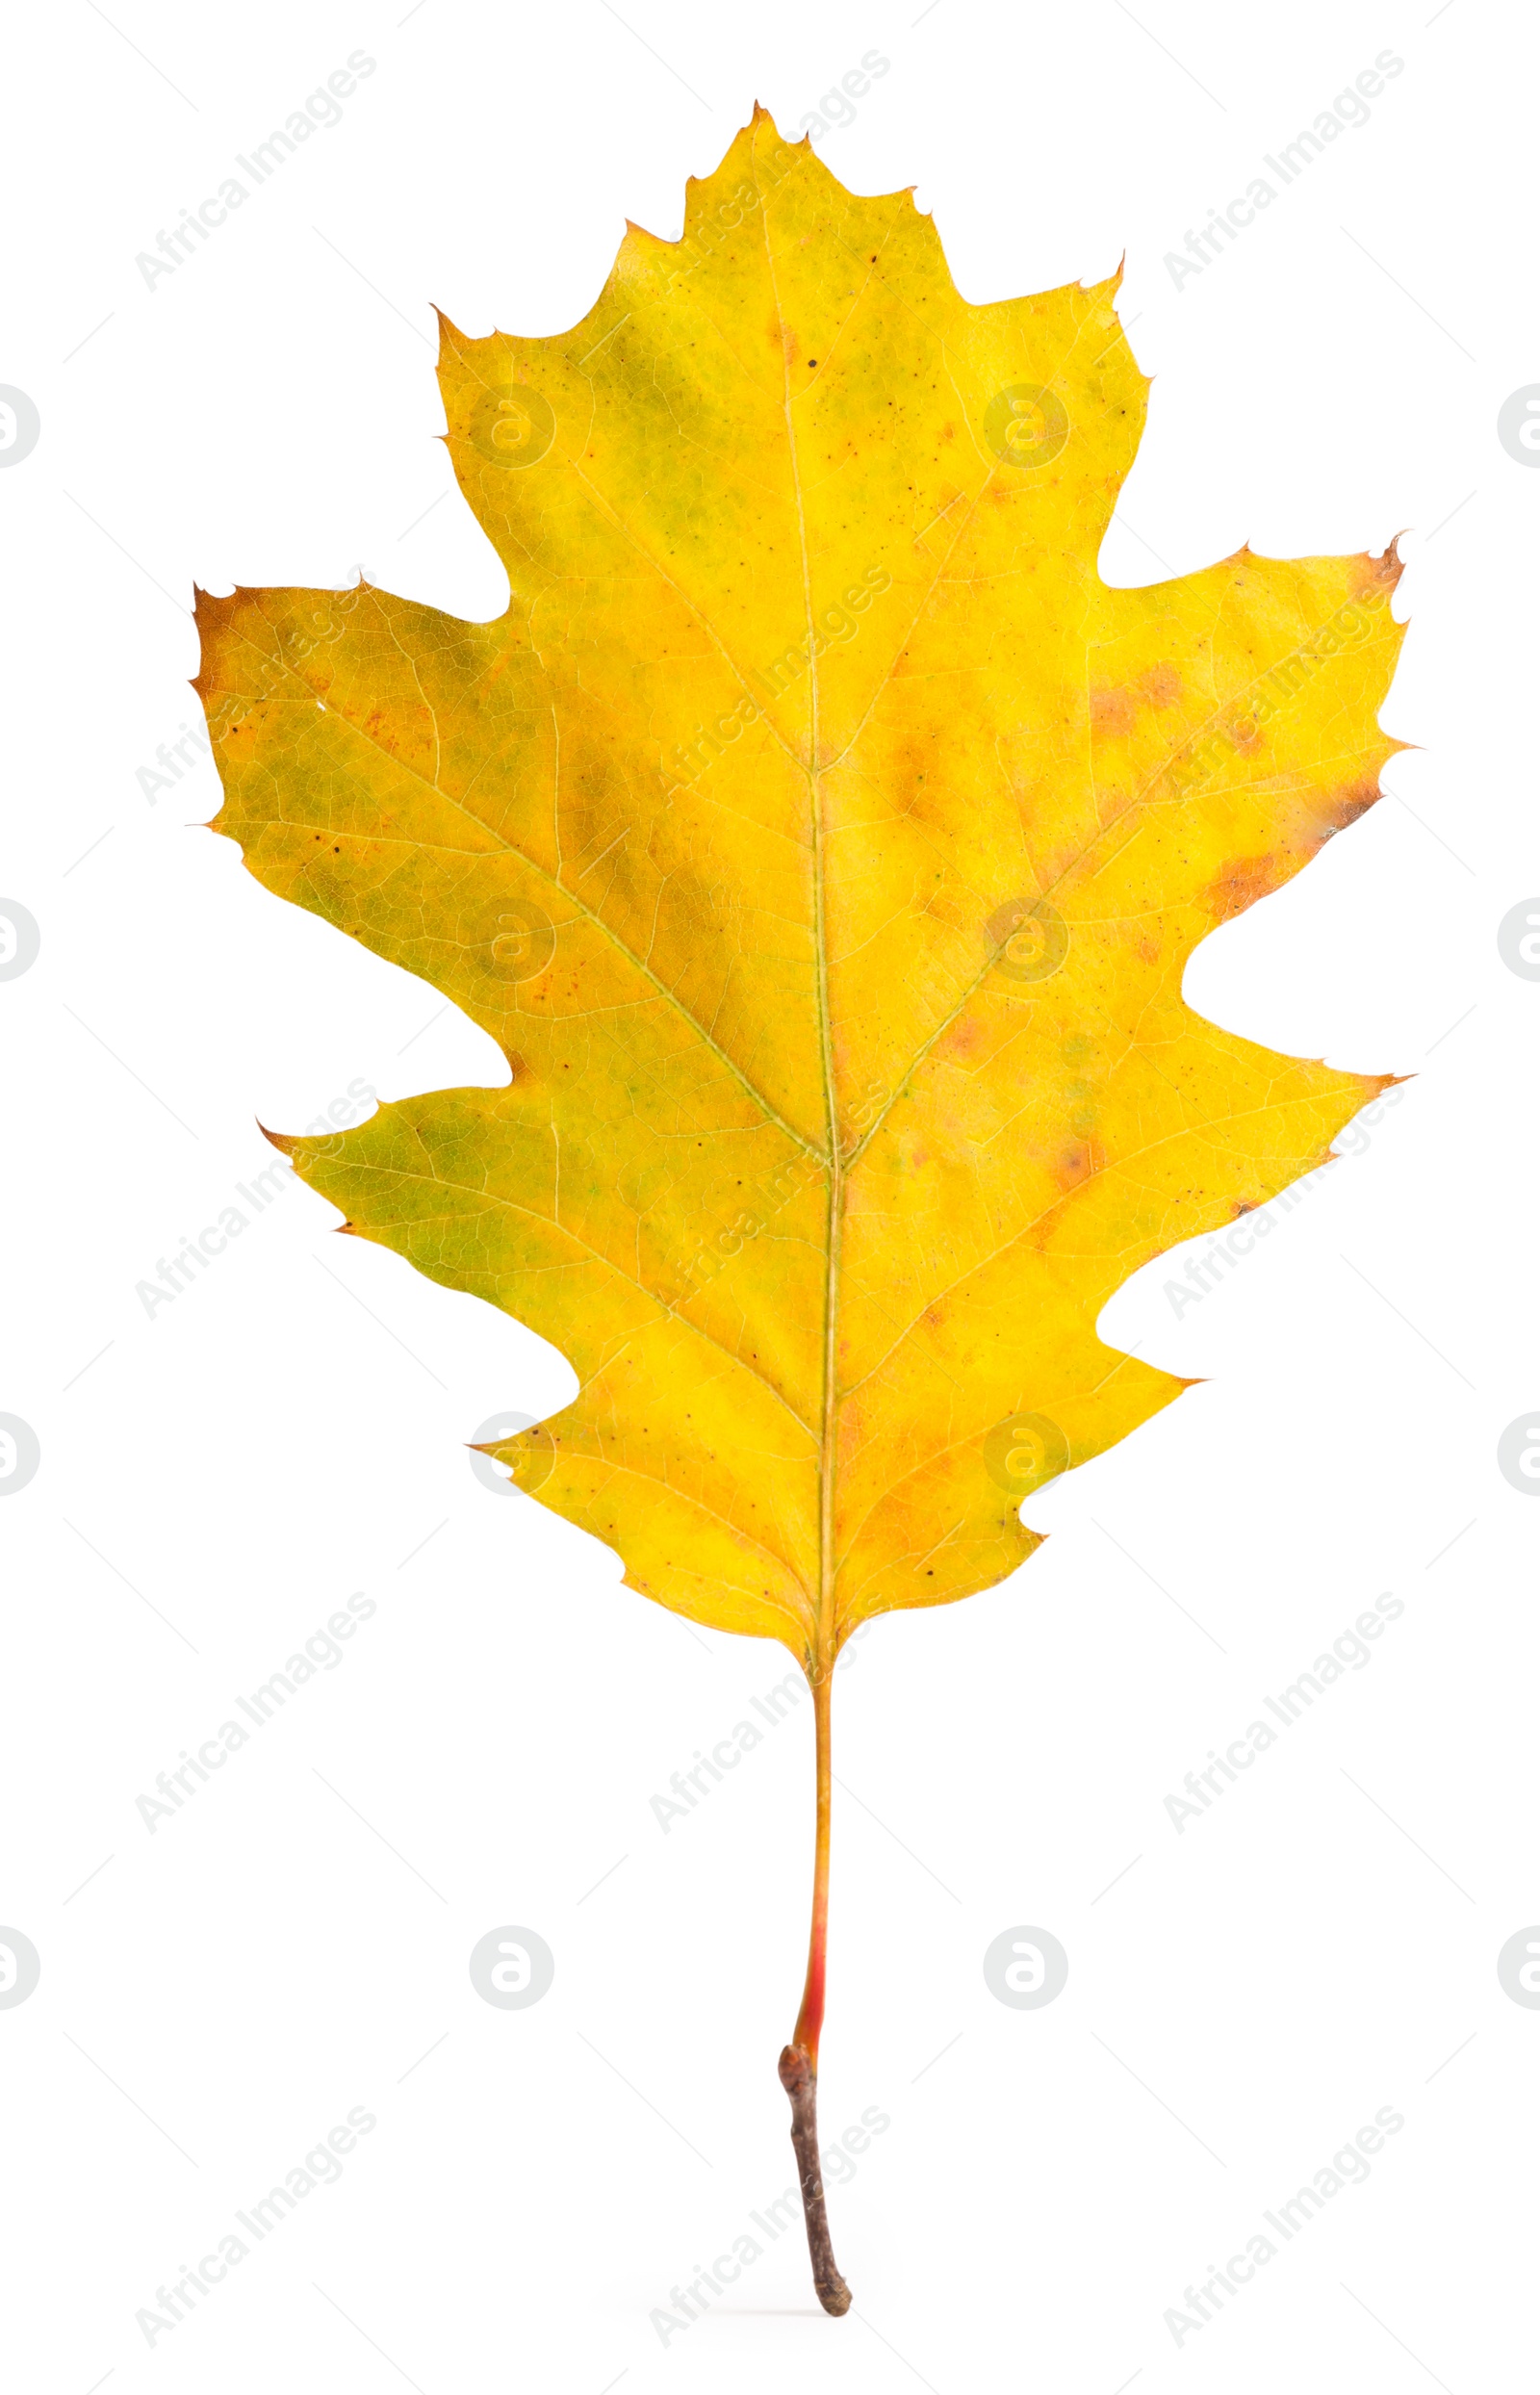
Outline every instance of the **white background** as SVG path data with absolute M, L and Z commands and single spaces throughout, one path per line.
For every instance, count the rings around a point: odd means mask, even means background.
M 757 7 L 424 0 L 408 16 L 357 0 L 251 10 L 65 0 L 11 19 L 5 129 L 9 288 L 0 375 L 38 403 L 39 444 L 1 477 L 5 893 L 39 921 L 38 962 L 0 987 L 7 1271 L 0 1404 L 36 1428 L 42 1465 L 3 1506 L 0 1916 L 42 1954 L 37 1994 L 0 2016 L 8 2379 L 37 2395 L 187 2390 L 765 2389 L 1343 2390 L 1516 2385 L 1532 2351 L 1540 2018 L 1502 1993 L 1497 1950 L 1540 1915 L 1535 1510 L 1497 1471 L 1498 1436 L 1540 1394 L 1534 1224 L 1537 986 L 1502 965 L 1496 923 L 1540 887 L 1533 751 L 1540 483 L 1498 445 L 1499 404 L 1540 374 L 1533 268 L 1534 25 L 1483 6 L 993 5 Z M 891 2121 L 830 2202 L 853 2314 L 818 2314 L 798 2229 L 665 2345 L 650 2316 L 791 2181 L 777 2058 L 800 1992 L 812 1813 L 808 1708 L 665 1837 L 649 1801 L 788 1668 L 779 1650 L 701 1633 L 620 1588 L 615 1557 L 471 1470 L 463 1443 L 496 1411 L 551 1412 L 575 1385 L 562 1358 L 510 1323 L 333 1228 L 333 1209 L 293 1187 L 153 1320 L 135 1289 L 273 1159 L 256 1125 L 299 1130 L 359 1076 L 386 1097 L 504 1074 L 493 1045 L 431 990 L 262 891 L 204 823 L 219 801 L 206 760 L 149 803 L 136 776 L 194 714 L 192 585 L 377 582 L 468 617 L 499 613 L 506 586 L 438 447 L 432 301 L 472 333 L 562 329 L 592 304 L 627 218 L 678 236 L 686 175 L 710 169 L 758 96 L 788 135 L 870 50 L 888 66 L 819 150 L 858 191 L 912 186 L 978 302 L 1127 267 L 1119 307 L 1154 390 L 1148 432 L 1101 559 L 1111 581 L 1163 579 L 1229 554 L 1377 551 L 1402 527 L 1409 635 L 1383 722 L 1405 741 L 1380 807 L 1194 959 L 1187 991 L 1209 1016 L 1281 1049 L 1416 1078 L 1221 1287 L 1177 1312 L 1157 1261 L 1114 1301 L 1107 1334 L 1205 1385 L 1028 1508 L 1052 1541 L 1012 1583 L 962 1605 L 876 1624 L 836 1682 L 836 1822 L 825 2139 L 875 2105 Z M 1296 1728 L 1180 1836 L 1163 1801 L 1385 1589 L 1405 1612 Z M 135 1804 L 357 1588 L 378 1608 L 331 1668 L 151 1835 Z M 1353 2185 L 1180 2348 L 1162 2317 L 1384 2105 L 1405 2125 Z M 171 275 L 147 288 L 134 261 L 357 49 L 377 63 L 342 112 Z M 378 2124 L 326 2185 L 151 2348 L 134 2318 L 357 2105 Z M 1221 257 L 1178 289 L 1163 260 L 1388 48 L 1404 71 Z M 984 1948 L 1014 1923 L 1050 1927 L 1071 1957 L 1067 1989 L 1046 2011 L 1007 2011 L 984 1985 Z M 475 1940 L 511 1921 L 550 1942 L 555 1985 L 532 2010 L 491 2010 L 467 1975 Z

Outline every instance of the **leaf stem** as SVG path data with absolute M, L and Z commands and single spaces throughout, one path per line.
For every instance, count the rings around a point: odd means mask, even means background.
M 816 2099 L 817 2055 L 825 2003 L 832 1775 L 831 1709 L 832 1671 L 826 1667 L 813 1683 L 816 1748 L 816 1822 L 814 1882 L 808 1965 L 802 2003 L 791 2043 L 781 2053 L 778 2072 L 792 2106 L 792 2141 L 797 2161 L 815 2290 L 826 2312 L 838 2316 L 848 2311 L 852 2296 L 835 2264 L 829 2229 L 817 2140 Z
M 813 1898 L 807 1978 L 793 2042 L 781 2052 L 780 2075 L 792 2105 L 792 2128 L 816 2292 L 826 2311 L 838 2315 L 849 2309 L 851 2295 L 834 2263 L 828 2229 L 816 2127 L 816 2066 L 825 1996 L 831 1793 L 830 1689 L 837 1643 L 834 1634 L 835 1543 L 834 1483 L 838 1458 L 837 1326 L 844 1184 L 829 970 L 829 931 L 826 897 L 827 830 L 821 776 L 820 696 L 809 543 L 792 407 L 789 343 L 765 207 L 760 205 L 766 261 L 782 338 L 784 428 L 797 513 L 808 641 L 808 757 L 818 1027 L 827 1128 L 828 1206 L 824 1318 L 823 1394 L 819 1467 L 820 1559 L 816 1633 L 806 1666 L 814 1698 L 817 1762 L 816 1834 Z
M 808 1965 L 802 2002 L 793 2036 L 793 2045 L 806 2051 L 812 2073 L 816 2074 L 819 2042 L 825 2007 L 832 1786 L 831 1701 L 832 1674 L 826 1670 L 813 1684 L 816 1752 L 816 1822 L 813 1892 Z

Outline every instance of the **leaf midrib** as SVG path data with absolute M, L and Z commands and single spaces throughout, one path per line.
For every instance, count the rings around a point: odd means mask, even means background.
M 807 768 L 811 829 L 814 922 L 815 992 L 825 1102 L 827 1155 L 826 1265 L 819 1474 L 819 1583 L 816 1601 L 816 1638 L 809 1678 L 822 1678 L 834 1661 L 834 1503 L 838 1452 L 837 1328 L 844 1183 L 829 996 L 825 839 L 822 778 L 819 762 L 819 665 L 814 629 L 807 519 L 792 408 L 789 350 L 764 194 L 755 180 L 783 361 L 783 407 L 801 554 L 808 672 L 808 736 Z

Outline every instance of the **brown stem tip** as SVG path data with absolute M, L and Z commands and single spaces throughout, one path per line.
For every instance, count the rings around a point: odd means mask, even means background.
M 837 2317 L 848 2311 L 853 2297 L 837 2269 L 832 2251 L 818 2149 L 816 2116 L 816 2074 L 806 2047 L 788 2045 L 780 2055 L 779 2074 L 792 2107 L 791 2135 L 798 2167 L 815 2290 L 825 2311 Z

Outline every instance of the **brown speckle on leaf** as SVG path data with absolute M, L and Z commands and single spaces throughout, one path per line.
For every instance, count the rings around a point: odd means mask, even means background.
M 1395 590 L 1404 569 L 1394 540 L 1380 557 L 1362 555 L 1348 560 L 1348 586 L 1353 598 L 1362 598 L 1380 593 L 1387 595 Z
M 1163 708 L 1174 705 L 1181 696 L 1183 687 L 1181 676 L 1173 665 L 1164 662 L 1146 671 L 1141 678 L 1139 687 L 1150 706 Z
M 1124 689 L 1105 686 L 1091 690 L 1090 705 L 1092 726 L 1098 733 L 1111 737 L 1124 737 L 1132 731 L 1136 716 L 1136 703 L 1132 694 Z
M 1341 830 L 1354 822 L 1378 801 L 1381 794 L 1376 780 L 1360 780 L 1331 795 L 1329 818 L 1335 829 Z
M 1288 871 L 1270 852 L 1259 858 L 1243 858 L 1227 863 L 1199 894 L 1201 903 L 1218 923 L 1232 918 L 1278 887 Z
M 1375 779 L 1360 780 L 1337 789 L 1313 793 L 1306 804 L 1302 831 L 1308 852 L 1312 854 L 1335 835 L 1348 827 L 1375 804 L 1381 795 Z

